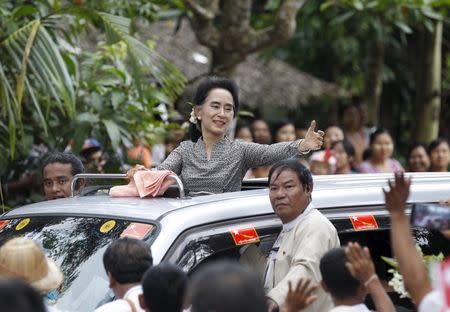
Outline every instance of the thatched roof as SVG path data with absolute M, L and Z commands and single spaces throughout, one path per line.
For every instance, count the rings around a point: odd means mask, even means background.
M 311 75 L 296 69 L 281 60 L 273 59 L 266 61 L 255 55 L 250 55 L 247 60 L 238 66 L 233 77 L 240 87 L 242 100 L 251 108 L 261 105 L 276 105 L 293 108 L 300 104 L 304 104 L 312 97 L 325 97 L 338 98 L 350 96 L 348 92 L 336 85 L 314 77 Z M 158 52 L 182 70 L 189 80 L 209 72 L 209 62 L 211 58 L 209 49 L 199 44 L 187 20 L 183 20 L 177 32 L 174 21 L 157 22 L 150 25 L 143 35 L 155 41 L 155 47 Z

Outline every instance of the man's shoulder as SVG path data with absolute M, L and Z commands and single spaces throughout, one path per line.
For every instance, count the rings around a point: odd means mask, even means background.
M 337 231 L 335 227 L 327 217 L 323 215 L 320 211 L 314 208 L 310 212 L 305 218 L 304 218 L 295 226 L 294 231 L 295 235 L 309 235 L 309 233 L 313 233 L 317 235 L 321 233 L 327 236 L 331 235 L 337 237 Z
M 105 304 L 97 308 L 94 312 L 126 312 L 130 311 L 131 312 L 131 310 L 130 306 L 128 302 L 122 299 L 119 299 Z
M 304 225 L 308 225 L 322 227 L 334 227 L 328 218 L 321 213 L 318 209 L 314 208 L 304 217 L 303 222 L 299 222 L 298 226 L 301 226 L 301 223 L 304 223 Z

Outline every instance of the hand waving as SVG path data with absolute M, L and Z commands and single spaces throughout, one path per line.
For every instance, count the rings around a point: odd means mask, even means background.
M 313 120 L 310 125 L 304 139 L 301 143 L 299 147 L 299 148 L 301 152 L 305 152 L 311 150 L 315 150 L 320 149 L 323 143 L 323 139 L 324 133 L 323 131 L 319 130 L 315 133 L 316 122 L 317 121 Z
M 346 262 L 346 266 L 350 272 L 352 276 L 363 284 L 364 284 L 375 274 L 375 270 L 373 262 L 370 255 L 369 249 L 366 247 L 362 248 L 358 243 L 354 243 L 350 242 L 345 249 L 346 254 L 348 262 Z
M 317 286 L 311 286 L 311 279 L 305 279 L 301 278 L 298 283 L 294 290 L 292 287 L 291 281 L 288 282 L 289 289 L 288 293 L 286 297 L 285 306 L 285 312 L 297 312 L 305 308 L 317 299 L 317 296 L 311 294 L 317 289 Z
M 391 180 L 388 181 L 389 186 L 389 190 L 387 192 L 384 188 L 383 190 L 385 198 L 386 208 L 391 214 L 398 213 L 403 214 L 406 206 L 406 201 L 408 197 L 411 183 L 411 178 L 405 179 L 403 171 L 395 173 L 395 178 L 394 182 Z

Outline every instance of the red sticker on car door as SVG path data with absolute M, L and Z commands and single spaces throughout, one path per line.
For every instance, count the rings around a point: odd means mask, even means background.
M 4 228 L 9 224 L 10 220 L 0 220 L 0 231 Z
M 150 224 L 138 223 L 130 223 L 125 230 L 121 233 L 120 237 L 128 237 L 138 239 L 142 239 L 152 230 L 154 226 Z
M 378 225 L 376 220 L 374 216 L 372 215 L 350 215 L 349 217 L 355 231 L 368 230 L 378 229 Z
M 259 235 L 253 225 L 245 225 L 243 226 L 235 227 L 230 229 L 230 232 L 236 245 L 243 245 L 247 244 L 256 243 L 260 241 Z

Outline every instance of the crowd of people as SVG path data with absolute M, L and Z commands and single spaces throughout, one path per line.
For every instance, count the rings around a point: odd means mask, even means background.
M 77 157 L 83 162 L 84 172 L 95 173 L 112 172 L 109 163 L 113 160 L 119 163 L 119 170 L 126 172 L 135 164 L 140 164 L 149 169 L 169 170 L 179 175 L 190 191 L 197 192 L 206 191 L 214 193 L 238 190 L 242 179 L 259 178 L 267 177 L 272 164 L 276 161 L 288 157 L 295 157 L 315 175 L 366 173 L 392 173 L 397 171 L 420 172 L 448 172 L 450 163 L 450 147 L 448 139 L 439 138 L 428 144 L 417 142 L 411 144 L 406 155 L 400 157 L 401 162 L 395 158 L 395 148 L 394 141 L 389 131 L 383 128 L 370 128 L 366 126 L 366 107 L 362 104 L 351 104 L 343 109 L 340 117 L 341 123 L 327 126 L 324 132 L 317 130 L 315 122 L 313 127 L 305 128 L 298 127 L 290 120 L 284 118 L 272 124 L 260 118 L 252 119 L 236 118 L 240 105 L 237 86 L 231 80 L 208 76 L 199 86 L 193 100 L 193 108 L 189 120 L 189 133 L 184 133 L 182 128 L 171 130 L 164 144 L 160 143 L 150 146 L 141 139 L 136 139 L 133 146 L 118 152 L 114 155 L 109 155 L 97 139 L 89 137 L 85 140 Z M 32 149 L 29 162 L 35 170 L 29 170 L 17 180 L 2 183 L 3 196 L 11 198 L 30 195 L 29 189 L 37 189 L 36 184 L 40 177 L 36 172 L 37 166 L 50 153 L 42 144 Z M 71 152 L 74 144 L 70 141 L 63 152 Z M 18 200 L 18 204 L 26 204 L 27 200 Z M 211 171 L 223 177 L 210 176 Z M 212 179 L 205 180 L 206 175 Z
M 202 263 L 190 275 L 173 264 L 163 262 L 154 266 L 150 246 L 142 241 L 126 237 L 121 238 L 111 243 L 103 254 L 103 263 L 109 286 L 115 297 L 113 301 L 99 305 L 94 312 L 180 312 L 184 311 L 201 312 L 269 312 L 328 311 L 333 312 L 370 311 L 366 303 L 369 294 L 376 311 L 397 311 L 377 273 L 368 248 L 351 242 L 341 248 L 336 229 L 311 203 L 313 180 L 309 170 L 293 159 L 276 162 L 269 172 L 269 198 L 274 211 L 284 225 L 267 258 L 255 243 L 241 246 L 239 261 L 219 260 Z M 59 266 L 45 254 L 41 246 L 30 238 L 18 237 L 9 240 L 0 247 L 0 306 L 12 312 L 56 312 L 59 292 L 64 292 L 64 276 Z M 414 246 L 409 220 L 405 211 L 411 180 L 404 177 L 403 173 L 395 173 L 395 180 L 389 182 L 389 190 L 384 190 L 386 207 L 391 217 L 391 246 L 404 280 L 404 284 L 419 312 L 441 312 L 448 299 L 442 289 L 433 289 L 421 256 Z M 447 229 L 441 233 L 450 240 L 450 233 Z
M 443 138 L 439 138 L 428 144 L 417 142 L 413 143 L 404 157 L 404 165 L 394 158 L 395 147 L 393 139 L 387 129 L 381 128 L 364 128 L 362 106 L 353 105 L 344 109 L 343 128 L 336 125 L 329 126 L 325 130 L 324 143 L 322 149 L 313 153 L 308 157 L 303 157 L 299 160 L 311 170 L 314 175 L 335 174 L 370 173 L 392 173 L 397 171 L 420 172 L 448 172 L 450 163 L 450 148 L 449 141 Z M 261 144 L 267 144 L 291 141 L 304 138 L 305 129 L 296 129 L 294 123 L 287 120 L 283 120 L 270 126 L 269 122 L 259 119 L 248 122 L 239 122 L 236 127 L 235 138 L 247 142 L 253 142 Z M 246 178 L 258 178 L 267 177 L 270 166 L 253 168 L 247 173 Z
M 290 311 L 368 311 L 365 301 L 366 295 L 370 294 L 378 311 L 394 311 L 394 306 L 375 272 L 368 248 L 351 243 L 341 247 L 336 227 L 312 205 L 313 174 L 395 172 L 395 181 L 389 182 L 389 190 L 384 190 L 386 207 L 391 214 L 391 244 L 406 285 L 419 311 L 441 311 L 444 304 L 441 292 L 432 289 L 423 264 L 411 240 L 411 229 L 405 210 L 411 181 L 404 178 L 402 165 L 393 158 L 393 140 L 385 129 L 370 130 L 363 127 L 364 114 L 361 107 L 352 106 L 344 119 L 343 128 L 335 126 L 328 127 L 325 132 L 316 129 L 316 122 L 312 121 L 308 128 L 300 132 L 290 121 L 280 121 L 272 131 L 264 120 L 255 120 L 247 126 L 238 123 L 234 138 L 230 133 L 239 108 L 238 88 L 231 80 L 209 76 L 200 83 L 194 98 L 194 105 L 190 117 L 190 139 L 180 143 L 156 168 L 158 173 L 178 175 L 191 195 L 231 192 L 240 190 L 243 177 L 268 177 L 270 203 L 282 224 L 282 230 L 267 256 L 254 243 L 241 247 L 239 262 L 213 262 L 199 267 L 191 277 L 175 266 L 165 263 L 154 266 L 150 248 L 145 242 L 123 237 L 106 248 L 103 258 L 104 269 L 115 300 L 98 307 L 96 311 L 181 311 L 186 308 L 193 312 L 222 311 L 259 311 L 263 312 Z M 63 283 L 62 273 L 56 264 L 46 256 L 37 243 L 28 238 L 15 238 L 0 246 L 0 277 L 14 280 L 0 285 L 0 301 L 7 300 L 10 311 L 30 311 L 25 307 L 32 305 L 44 311 L 53 311 L 52 301 Z M 105 163 L 104 155 L 95 140 L 88 140 L 86 148 L 90 152 L 82 157 L 92 160 L 92 168 L 70 153 L 52 153 L 45 160 L 42 167 L 44 196 L 48 200 L 69 196 L 73 175 L 89 170 L 98 170 Z M 418 145 L 411 149 L 411 164 L 407 164 L 407 170 L 447 171 L 450 160 L 449 142 L 439 138 L 428 146 Z M 130 184 L 139 172 L 148 168 L 141 166 L 129 170 Z M 138 145 L 130 154 L 145 155 Z M 81 191 L 85 181 L 79 180 L 74 191 Z M 12 289 L 18 293 L 11 300 L 7 295 Z M 40 297 L 39 304 L 32 304 Z

